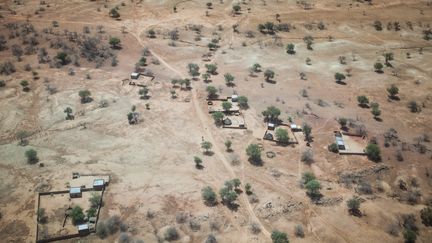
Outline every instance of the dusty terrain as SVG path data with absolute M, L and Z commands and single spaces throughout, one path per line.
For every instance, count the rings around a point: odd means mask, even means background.
M 232 6 L 239 1 L 212 1 L 213 9 L 207 9 L 206 1 L 164 1 L 160 0 L 128 1 L 54 1 L 4 1 L 0 3 L 0 34 L 5 37 L 7 49 L 0 51 L 0 64 L 11 61 L 17 71 L 0 77 L 6 84 L 0 91 L 0 238 L 6 242 L 34 242 L 36 217 L 35 212 L 36 191 L 63 190 L 71 179 L 73 170 L 83 173 L 110 173 L 113 179 L 104 197 L 101 220 L 117 214 L 129 226 L 128 234 L 145 242 L 163 241 L 163 231 L 168 226 L 175 226 L 180 234 L 178 242 L 204 242 L 211 233 L 220 242 L 271 242 L 270 234 L 275 230 L 286 232 L 291 242 L 403 242 L 401 214 L 415 214 L 418 229 L 417 242 L 432 242 L 432 229 L 422 224 L 419 211 L 432 203 L 432 143 L 418 139 L 425 134 L 432 136 L 432 42 L 423 39 L 423 31 L 429 29 L 432 22 L 432 7 L 429 1 L 373 1 L 372 5 L 359 1 L 314 1 L 314 8 L 307 10 L 292 0 L 242 1 L 240 14 L 232 14 Z M 301 161 L 301 155 L 308 148 L 302 135 L 297 136 L 300 145 L 282 146 L 261 139 L 266 128 L 261 112 L 271 104 L 283 111 L 280 117 L 286 123 L 289 116 L 298 124 L 309 123 L 312 127 L 313 141 L 311 145 L 314 161 L 310 165 Z M 342 116 L 365 126 L 368 140 L 376 139 L 381 149 L 382 161 L 375 163 L 363 156 L 342 156 L 328 151 L 327 146 L 334 141 L 333 132 L 340 127 L 337 121 Z M 57 68 L 38 61 L 38 52 L 22 56 L 21 62 L 12 54 L 13 44 L 25 46 L 22 35 L 10 39 L 10 33 L 23 29 L 11 30 L 5 26 L 11 23 L 32 24 L 37 33 L 37 49 L 45 47 L 52 59 L 60 49 L 54 49 L 50 43 L 59 38 L 78 53 L 80 65 L 68 64 Z M 237 93 L 248 97 L 250 108 L 243 111 L 248 130 L 225 129 L 215 126 L 205 101 L 207 85 L 216 86 L 224 97 Z M 100 36 L 101 43 L 107 45 L 110 35 L 121 39 L 121 49 L 109 50 L 117 56 L 118 66 L 111 66 L 111 56 L 99 67 L 79 55 L 79 48 L 66 35 L 64 30 L 82 35 L 84 26 L 90 27 L 89 36 Z M 259 202 L 251 200 L 244 192 L 237 197 L 238 209 L 232 210 L 220 203 L 212 207 L 206 206 L 201 197 L 201 189 L 210 185 L 217 193 L 226 180 L 239 178 L 243 185 L 250 183 Z M 130 77 L 145 47 L 150 51 L 145 68 L 155 74 L 155 80 L 139 79 L 149 87 L 151 96 L 148 100 L 139 99 L 138 88 L 121 81 Z M 178 98 L 171 98 L 172 79 L 189 78 L 188 63 L 198 63 L 201 73 L 205 72 L 205 64 L 216 62 L 219 74 L 210 76 L 211 83 L 205 83 L 200 76 L 191 83 L 191 90 L 175 88 Z M 324 203 L 313 203 L 299 184 L 304 171 L 312 171 L 321 183 Z M 269 21 L 277 24 L 276 13 L 281 23 L 289 23 L 292 30 L 269 35 L 258 32 L 257 25 Z M 258 143 L 263 146 L 263 166 L 255 166 L 249 162 L 245 150 L 250 143 Z M 374 119 L 369 109 L 358 107 L 357 95 L 366 95 L 370 101 L 380 103 L 381 119 Z M 346 203 L 354 194 L 362 198 L 362 218 L 349 215 Z M 252 77 L 247 69 L 255 63 L 261 64 L 263 70 L 270 68 L 275 72 L 274 83 L 266 82 L 261 71 Z M 384 52 L 393 52 L 392 68 L 385 66 L 382 73 L 374 72 L 374 62 L 384 62 Z M 128 124 L 127 115 L 133 105 L 141 115 L 142 121 L 135 125 Z M 118 232 L 104 240 L 95 235 L 84 238 L 80 242 L 116 242 L 119 236 Z M 31 147 L 38 152 L 39 164 L 28 164 L 24 154 Z M 385 147 L 384 135 L 391 127 L 397 131 L 395 142 Z M 28 145 L 21 147 L 15 133 L 25 130 L 29 132 Z M 399 100 L 389 99 L 386 90 L 393 83 L 399 88 Z M 89 89 L 93 102 L 82 104 L 77 92 Z M 212 143 L 212 156 L 204 155 L 201 146 L 202 138 Z M 345 73 L 350 69 L 344 85 L 335 82 L 335 72 Z M 231 73 L 235 78 L 235 87 L 225 86 L 224 73 Z M 372 194 L 364 194 L 358 188 L 359 182 L 371 184 Z M 421 193 L 414 202 L 408 203 L 405 195 L 415 190 Z M 308 50 L 303 40 L 306 35 L 314 37 L 313 50 Z M 414 113 L 407 106 L 411 100 L 419 103 L 422 111 Z M 220 38 L 217 50 L 209 51 L 207 44 L 214 38 Z M 400 22 L 401 31 L 387 30 L 387 22 Z M 194 155 L 203 158 L 203 170 L 196 169 L 193 160 Z M 120 19 L 110 18 L 109 10 L 119 5 Z M 302 238 L 294 235 L 294 227 L 301 224 L 306 235 Z M 72 108 L 75 120 L 65 120 L 65 107 Z M 288 43 L 294 43 L 296 52 L 293 56 L 285 51 Z M 179 30 L 179 40 L 170 40 L 168 31 Z M 30 91 L 24 92 L 19 84 L 24 79 L 28 80 Z M 383 31 L 376 31 L 372 24 L 377 20 L 383 22 Z M 232 151 L 227 153 L 224 144 L 227 138 L 233 142 Z M 202 25 L 199 41 L 192 25 Z M 181 212 L 188 215 L 185 223 L 175 219 Z M 342 176 L 350 173 L 358 179 L 351 183 Z M 262 230 L 255 234 L 249 229 L 253 222 Z M 397 231 L 397 236 L 387 233 L 392 224 Z M 190 221 L 199 222 L 199 229 L 191 229 Z M 146 32 L 155 29 L 156 38 L 149 38 Z M 269 159 L 264 155 L 272 150 L 277 156 Z M 28 63 L 39 78 L 24 68 Z M 320 20 L 326 25 L 322 31 L 316 27 Z M 346 65 L 339 62 L 339 56 L 346 56 Z M 402 153 L 403 161 L 396 159 L 397 150 Z M 254 38 L 245 37 L 247 31 L 253 31 Z M 202 56 L 210 52 L 211 56 L 206 62 Z M 400 189 L 401 181 L 407 185 L 407 190 Z M 98 26 L 104 26 L 104 33 L 98 33 Z M 300 79 L 300 72 L 306 73 L 306 80 Z M 43 28 L 53 28 L 52 33 L 44 32 Z M 48 85 L 56 88 L 56 92 L 49 92 Z M 425 148 L 421 153 L 417 147 L 420 143 Z M 108 102 L 106 107 L 99 106 L 101 101 Z M 237 25 L 238 32 L 233 32 L 233 25 Z M 304 63 L 309 56 L 311 65 Z M 407 22 L 413 23 L 412 31 Z

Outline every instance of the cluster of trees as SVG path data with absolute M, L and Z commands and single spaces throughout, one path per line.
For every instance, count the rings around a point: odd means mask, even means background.
M 248 155 L 249 159 L 250 162 L 256 165 L 261 165 L 262 163 L 261 152 L 261 148 L 256 144 L 250 144 L 246 149 L 246 154 Z
M 96 193 L 92 193 L 91 197 L 89 198 L 90 206 L 90 207 L 87 211 L 86 209 L 87 217 L 88 218 L 95 217 L 97 213 L 97 209 L 102 203 L 102 198 L 100 194 Z
M 264 120 L 267 121 L 275 122 L 279 122 L 279 117 L 281 113 L 280 109 L 274 106 L 268 106 L 267 109 L 262 112 L 263 117 L 264 115 Z
M 193 77 L 194 80 L 197 76 L 201 75 L 200 74 L 199 69 L 200 69 L 198 65 L 198 64 L 193 63 L 189 63 L 187 67 L 188 67 L 189 74 Z
M 241 192 L 240 188 L 241 182 L 240 180 L 236 178 L 236 179 L 225 181 L 224 185 L 219 191 L 219 195 L 223 204 L 227 205 L 229 208 L 237 206 L 234 203 L 237 198 L 239 193 Z M 213 206 L 217 204 L 217 195 L 214 191 L 210 186 L 208 186 L 204 188 L 203 187 L 201 195 L 206 205 L 211 206 Z M 248 185 L 246 191 L 251 193 L 251 188 L 250 184 L 246 184 Z
M 321 186 L 318 180 L 317 181 L 315 175 L 311 172 L 304 172 L 302 175 L 302 182 L 304 187 L 306 188 L 307 192 L 306 192 L 308 196 L 312 199 L 316 199 L 321 197 L 321 193 L 320 192 Z
M 139 120 L 140 113 L 136 112 L 136 107 L 134 104 L 131 108 L 131 111 L 127 114 L 127 118 L 130 125 L 138 124 Z
M 191 87 L 191 83 L 190 79 L 173 79 L 172 78 L 171 83 L 173 86 L 174 89 L 177 85 L 177 84 L 180 85 L 180 89 L 188 89 L 188 91 Z

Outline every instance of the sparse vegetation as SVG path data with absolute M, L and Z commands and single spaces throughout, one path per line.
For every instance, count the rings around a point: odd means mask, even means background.
M 30 164 L 34 164 L 38 162 L 39 160 L 38 156 L 37 155 L 37 151 L 33 149 L 30 149 L 25 152 L 25 156 L 27 157 L 27 162 Z
M 256 144 L 251 144 L 247 147 L 246 152 L 246 153 L 249 157 L 249 160 L 255 164 L 260 164 L 261 162 L 261 151 L 260 147 Z
M 272 232 L 271 237 L 273 243 L 289 243 L 288 237 L 286 233 L 276 230 Z
M 365 150 L 366 154 L 368 158 L 369 159 L 373 161 L 377 162 L 381 160 L 381 153 L 380 149 L 378 145 L 373 143 L 369 143 L 371 144 L 368 144 Z

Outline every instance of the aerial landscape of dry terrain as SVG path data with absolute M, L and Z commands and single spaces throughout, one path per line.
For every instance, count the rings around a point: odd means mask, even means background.
M 331 242 L 432 242 L 432 0 L 73 0 L 0 0 L 0 242 L 196 242 L 201 243 L 230 242 Z

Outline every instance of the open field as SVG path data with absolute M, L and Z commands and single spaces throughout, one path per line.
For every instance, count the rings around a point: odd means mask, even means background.
M 432 4 L 430 0 L 380 1 L 208 0 L 165 1 L 161 0 L 54 1 L 5 0 L 0 2 L 0 80 L 5 82 L 0 90 L 0 240 L 6 242 L 35 242 L 36 192 L 67 189 L 73 172 L 111 174 L 110 188 L 104 193 L 105 206 L 101 209 L 100 220 L 105 221 L 117 214 L 124 226 L 103 237 L 95 233 L 83 238 L 80 242 L 129 242 L 123 238 L 132 238 L 137 242 L 207 242 L 210 234 L 219 242 L 272 242 L 272 231 L 285 232 L 291 242 L 404 242 L 404 231 L 413 230 L 418 242 L 431 242 L 432 228 L 422 223 L 421 210 L 432 205 L 432 42 Z M 236 94 L 247 97 L 249 107 L 239 109 L 248 129 L 225 129 L 215 124 L 207 104 L 208 86 L 213 86 L 221 98 Z M 277 121 L 309 125 L 312 129 L 309 147 L 304 133 L 295 132 L 298 144 L 286 146 L 262 139 L 267 126 L 263 112 L 270 105 L 280 110 Z M 365 134 L 365 139 L 355 145 L 378 144 L 381 159 L 374 161 L 365 156 L 341 155 L 329 151 L 328 146 L 335 141 L 334 130 Z M 226 181 L 238 178 L 241 182 L 232 205 L 222 201 L 219 191 Z M 302 174 L 312 171 L 320 185 L 320 196 L 307 195 Z M 58 196 L 57 200 L 44 202 L 47 213 L 52 216 L 63 213 L 68 202 Z M 251 143 L 260 147 L 262 161 L 254 164 L 245 151 Z M 210 205 L 202 200 L 202 189 L 209 186 L 217 193 L 217 203 Z M 356 195 L 361 203 L 358 212 L 348 211 L 347 202 Z M 135 70 L 156 78 L 142 77 L 133 81 L 140 85 L 129 85 L 130 75 Z M 30 149 L 36 150 L 38 159 L 29 164 L 25 154 Z M 203 140 L 212 143 L 207 154 L 201 147 Z M 398 88 L 398 94 L 390 96 L 387 89 L 393 85 Z M 369 104 L 359 105 L 358 96 L 368 97 Z M 168 237 L 169 227 L 176 227 L 177 237 Z M 194 155 L 202 158 L 202 167 L 195 166 Z M 192 75 L 190 63 L 198 65 L 197 75 Z M 374 103 L 379 104 L 380 114 L 373 116 Z M 62 229 L 50 227 L 48 216 L 47 232 L 56 232 Z M 260 32 L 258 25 L 273 22 L 271 31 L 264 25 Z M 209 63 L 218 65 L 215 72 L 207 71 Z M 227 73 L 235 77 L 232 84 L 226 84 Z M 294 44 L 294 53 L 287 53 L 288 43 Z M 381 72 L 376 71 L 375 63 L 384 64 Z M 336 72 L 344 75 L 340 82 L 335 81 Z M 274 76 L 266 80 L 267 69 L 273 71 Z M 300 2 L 313 3 L 307 11 Z M 261 64 L 260 70 L 250 70 L 255 63 Z M 347 118 L 346 127 L 341 128 L 341 118 Z M 87 209 L 89 201 L 84 197 L 81 203 Z M 232 142 L 231 150 L 224 147 L 227 140 Z M 383 30 L 378 30 L 375 21 L 380 21 Z M 248 182 L 252 188 L 250 193 L 244 188 Z M 236 14 L 232 8 L 238 4 L 240 10 Z M 85 90 L 91 91 L 88 97 L 80 93 Z M 301 226 L 304 236 L 297 231 Z M 70 116 L 64 111 L 71 108 Z

